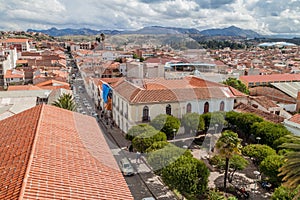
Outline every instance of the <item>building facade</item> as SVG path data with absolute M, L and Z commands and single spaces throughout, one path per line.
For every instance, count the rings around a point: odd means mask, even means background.
M 113 88 L 112 107 L 112 116 L 115 123 L 125 134 L 131 127 L 141 123 L 146 123 L 150 121 L 160 114 L 168 114 L 176 117 L 180 119 L 185 114 L 195 112 L 201 114 L 209 112 L 222 111 L 229 111 L 233 110 L 236 96 L 230 87 L 220 84 L 211 82 L 195 77 L 184 77 L 186 78 L 179 79 L 167 80 L 163 78 L 148 79 L 132 82 L 124 80 L 115 87 Z

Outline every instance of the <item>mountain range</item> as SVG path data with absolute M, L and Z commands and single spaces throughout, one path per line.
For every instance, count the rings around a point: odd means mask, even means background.
M 234 37 L 253 38 L 263 37 L 256 32 L 251 30 L 242 29 L 234 26 L 229 27 L 220 29 L 209 29 L 200 31 L 194 28 L 182 28 L 172 27 L 152 26 L 148 26 L 150 27 L 145 27 L 141 29 L 133 31 L 129 31 L 107 30 L 95 30 L 86 28 L 74 29 L 69 28 L 63 29 L 52 28 L 45 30 L 40 30 L 28 29 L 27 32 L 39 32 L 50 35 L 55 37 L 59 36 L 72 35 L 98 35 L 102 33 L 109 35 L 124 34 L 194 34 L 206 36 L 230 36 Z

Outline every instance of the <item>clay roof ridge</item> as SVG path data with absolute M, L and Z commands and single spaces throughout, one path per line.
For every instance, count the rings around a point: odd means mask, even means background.
M 19 197 L 19 200 L 22 200 L 24 196 L 25 192 L 25 189 L 27 184 L 27 180 L 29 176 L 29 173 L 31 169 L 31 165 L 33 160 L 34 152 L 36 146 L 38 134 L 36 133 L 40 132 L 38 130 L 40 126 L 42 119 L 41 121 L 41 116 L 43 112 L 44 108 L 44 104 L 41 105 L 41 109 L 39 110 L 39 114 L 37 126 L 35 128 L 34 140 L 31 147 L 31 151 L 29 159 L 24 176 L 23 180 Z

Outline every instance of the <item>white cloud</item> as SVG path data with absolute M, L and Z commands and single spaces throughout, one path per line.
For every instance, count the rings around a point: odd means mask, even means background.
M 97 29 L 137 29 L 146 26 L 156 25 L 203 29 L 206 28 L 212 28 L 227 27 L 233 25 L 243 28 L 252 29 L 261 33 L 295 33 L 300 32 L 300 28 L 299 24 L 300 20 L 300 0 L 294 0 L 285 1 L 271 0 L 266 1 L 262 0 L 129 0 L 125 1 L 121 0 L 71 0 L 0 0 L 0 11 L 1 29 L 14 30 L 25 30 L 29 28 L 42 29 L 54 27 L 61 28 L 79 28 L 83 27 Z

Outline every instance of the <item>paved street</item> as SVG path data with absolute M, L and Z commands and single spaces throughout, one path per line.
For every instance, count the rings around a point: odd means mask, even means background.
M 79 74 L 73 81 L 73 90 L 77 106 L 77 111 L 83 114 L 94 116 L 98 120 L 100 128 L 101 128 L 104 134 L 108 144 L 117 162 L 119 162 L 122 158 L 126 157 L 131 161 L 132 165 L 136 172 L 134 176 L 124 177 L 132 194 L 136 200 L 140 200 L 146 197 L 153 197 L 159 200 L 171 200 L 176 198 L 172 192 L 168 190 L 168 188 L 163 185 L 159 177 L 154 174 L 144 161 L 145 160 L 142 156 L 141 161 L 137 162 L 135 153 L 129 152 L 127 147 L 129 146 L 130 142 L 125 139 L 123 133 L 118 129 L 107 124 L 108 123 L 101 118 L 93 115 L 96 113 L 101 116 L 99 112 L 95 110 L 94 104 L 88 95 L 84 87 L 83 81 Z

